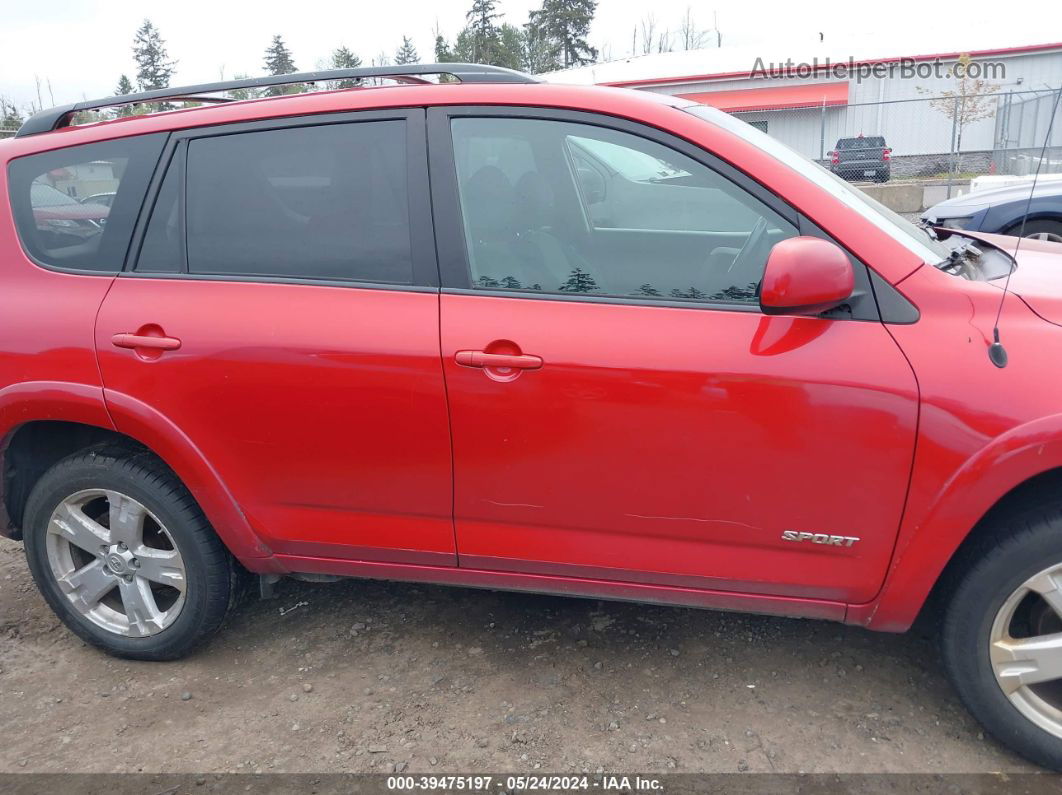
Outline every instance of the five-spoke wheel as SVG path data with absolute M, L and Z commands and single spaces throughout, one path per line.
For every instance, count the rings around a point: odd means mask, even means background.
M 71 495 L 57 506 L 48 524 L 47 549 L 51 571 L 60 587 L 76 610 L 95 624 L 111 632 L 134 637 L 142 637 L 160 632 L 175 621 L 183 607 L 186 582 L 184 562 L 165 526 L 139 501 L 115 490 L 88 489 Z
M 34 577 L 53 610 L 79 637 L 116 655 L 141 659 L 171 659 L 182 655 L 218 628 L 236 595 L 239 569 L 177 477 L 151 455 L 140 450 L 88 450 L 59 461 L 41 477 L 28 498 L 23 523 L 27 558 Z

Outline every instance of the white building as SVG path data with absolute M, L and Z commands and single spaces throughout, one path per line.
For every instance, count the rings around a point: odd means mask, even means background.
M 907 159 L 910 173 L 933 170 L 940 155 L 946 156 L 958 145 L 971 170 L 1002 169 L 1001 153 L 1042 145 L 1054 98 L 1050 91 L 1062 87 L 1062 42 L 1001 47 L 939 46 L 907 55 L 898 54 L 897 48 L 871 41 L 847 51 L 837 46 L 789 47 L 784 50 L 724 47 L 639 56 L 543 75 L 548 81 L 619 86 L 682 96 L 731 112 L 814 159 L 827 159 L 838 138 L 861 135 L 884 135 L 899 165 Z M 957 125 L 950 114 L 929 101 L 959 86 L 952 70 L 963 52 L 973 59 L 969 76 L 987 81 L 991 95 L 981 100 L 983 117 Z M 1052 133 L 1052 143 L 1062 147 L 1062 118 Z

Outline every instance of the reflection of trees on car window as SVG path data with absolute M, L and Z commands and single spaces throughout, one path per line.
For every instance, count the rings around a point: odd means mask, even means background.
M 595 292 L 601 290 L 591 275 L 580 268 L 576 267 L 571 272 L 567 280 L 559 288 L 560 291 L 569 292 L 584 293 Z
M 743 287 L 740 287 L 736 285 L 728 287 L 711 296 L 709 300 L 744 302 L 754 302 L 758 300 L 757 294 L 758 286 L 758 282 L 752 282 Z

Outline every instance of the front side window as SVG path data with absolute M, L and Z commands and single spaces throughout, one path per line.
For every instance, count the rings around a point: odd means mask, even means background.
M 221 276 L 302 278 L 400 284 L 413 282 L 408 203 L 405 122 L 386 120 L 259 131 L 192 139 L 171 161 L 146 231 L 137 271 L 174 271 L 186 268 L 188 273 Z
M 670 148 L 638 136 L 588 124 L 517 118 L 460 118 L 451 122 L 471 285 L 476 288 L 702 302 L 755 303 L 767 256 L 775 242 L 798 234 L 791 223 L 735 183 L 705 165 Z
M 27 252 L 40 263 L 54 267 L 109 272 L 121 271 L 134 224 L 164 141 L 164 135 L 149 135 L 72 147 L 15 159 L 9 166 L 9 191 L 19 236 Z

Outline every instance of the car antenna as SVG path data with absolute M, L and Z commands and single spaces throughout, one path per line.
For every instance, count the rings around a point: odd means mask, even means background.
M 1024 236 L 1024 232 L 1039 175 L 1046 155 L 1046 150 L 1050 141 L 1055 119 L 1062 94 L 1062 86 L 1057 90 L 1040 157 L 1034 175 L 1018 235 L 1018 239 L 1012 257 L 1014 261 L 1008 271 L 999 304 L 993 328 L 993 341 L 988 349 L 989 360 L 998 368 L 1005 368 L 1008 363 L 1008 355 L 1000 340 L 999 323 L 1002 311 L 1009 287 L 1011 276 L 1017 265 L 1017 256 Z

